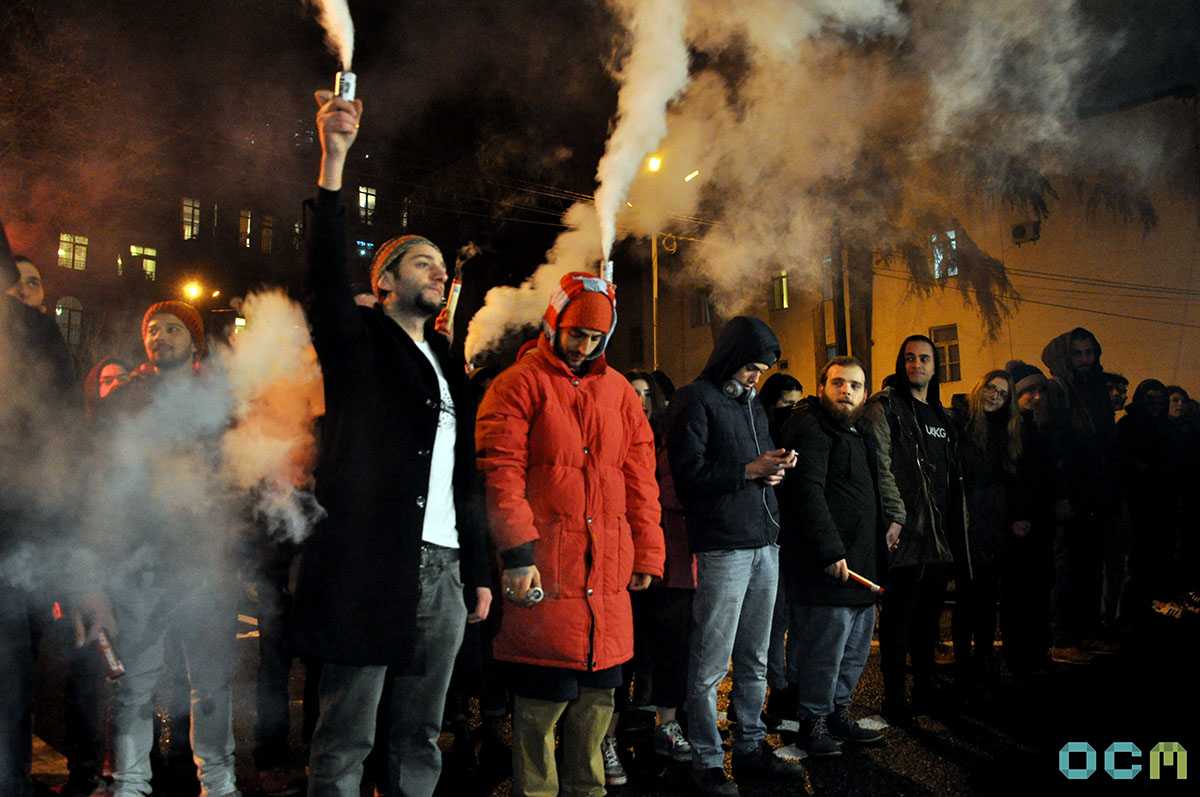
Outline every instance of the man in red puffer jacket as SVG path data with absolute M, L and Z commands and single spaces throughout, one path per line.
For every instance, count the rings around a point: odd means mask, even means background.
M 516 609 L 506 612 L 494 648 L 495 658 L 512 664 L 514 794 L 555 794 L 560 789 L 554 754 L 555 723 L 563 717 L 563 792 L 604 794 L 605 780 L 601 745 L 613 711 L 613 690 L 621 681 L 620 665 L 633 657 L 633 624 L 629 592 L 642 590 L 663 573 L 664 553 L 652 431 L 632 387 L 618 371 L 608 368 L 603 353 L 616 323 L 615 291 L 609 282 L 584 272 L 565 275 L 547 310 L 538 347 L 495 379 L 480 408 L 476 428 L 477 463 L 486 480 L 490 527 L 502 560 L 504 596 Z M 538 603 L 535 588 L 545 593 Z

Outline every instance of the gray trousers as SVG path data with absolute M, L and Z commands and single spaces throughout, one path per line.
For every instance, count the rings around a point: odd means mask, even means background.
M 830 715 L 842 707 L 848 707 L 870 654 L 871 640 L 876 618 L 876 607 L 817 606 L 793 604 L 791 630 L 806 653 L 799 663 L 798 698 L 800 719 L 809 719 Z
M 165 651 L 164 638 L 169 627 L 178 635 L 190 686 L 191 708 L 191 743 L 204 797 L 225 797 L 238 794 L 235 781 L 231 686 L 235 655 L 236 611 L 232 586 L 221 583 L 181 589 L 177 583 L 156 581 L 154 573 L 146 573 L 127 588 L 113 593 L 114 609 L 120 632 L 114 644 L 127 672 L 117 680 L 113 700 L 114 797 L 142 797 L 151 793 L 150 753 L 154 742 L 154 692 L 164 668 Z
M 779 572 L 779 546 L 769 545 L 751 549 L 700 552 L 698 556 L 698 583 L 694 598 L 688 674 L 688 695 L 689 741 L 693 748 L 693 766 L 697 768 L 723 767 L 724 755 L 717 723 L 717 689 L 728 671 L 731 656 L 733 665 L 733 688 L 732 699 L 739 721 L 733 747 L 735 752 L 751 752 L 759 746 L 766 734 L 761 715 L 766 692 L 767 654 Z
M 308 797 L 359 797 L 364 763 L 375 742 L 377 712 L 386 681 L 391 678 L 388 784 L 379 790 L 392 797 L 433 794 L 441 773 L 442 757 L 438 744 L 446 696 L 456 656 L 464 635 L 467 614 L 456 551 L 452 557 L 435 558 L 420 567 L 420 592 L 415 639 L 414 666 L 403 672 L 390 672 L 386 666 L 345 666 L 322 661 L 320 680 L 320 715 L 311 741 Z

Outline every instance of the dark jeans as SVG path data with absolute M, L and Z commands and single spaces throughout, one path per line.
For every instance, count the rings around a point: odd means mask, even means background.
M 1001 617 L 1005 657 L 1009 667 L 1015 674 L 1026 674 L 1045 663 L 1050 645 L 1050 601 L 1053 582 L 1053 562 L 1050 540 L 1036 529 L 1024 539 L 1010 538 L 1002 554 L 1001 591 Z
M 892 569 L 889 573 L 880 616 L 880 653 L 886 700 L 890 702 L 905 702 L 906 657 L 911 655 L 915 687 L 919 690 L 929 686 L 933 676 L 935 648 L 939 638 L 939 622 L 944 603 L 947 569 L 946 565 L 919 565 Z
M 871 640 L 876 618 L 875 606 L 818 606 L 792 603 L 790 615 L 792 619 L 791 631 L 806 654 L 798 662 L 797 684 L 799 716 L 805 720 L 828 716 L 843 708 L 848 708 L 870 654 Z
M 82 784 L 100 776 L 103 762 L 105 743 L 104 717 L 108 691 L 102 657 L 95 644 L 78 648 L 74 646 L 73 634 L 63 633 L 58 636 L 59 646 L 68 663 L 65 710 L 66 757 L 71 781 Z
M 651 621 L 651 636 L 653 668 L 652 685 L 652 701 L 658 708 L 681 708 L 687 697 L 686 673 L 688 665 L 690 629 L 694 591 L 689 589 L 656 587 L 644 593 L 649 600 L 649 614 Z
M 1104 525 L 1093 514 L 1075 518 L 1059 526 L 1054 541 L 1055 582 L 1053 597 L 1053 644 L 1057 647 L 1077 646 L 1082 640 L 1097 636 L 1100 618 L 1101 573 L 1104 544 Z
M 970 680 L 980 675 L 981 666 L 993 654 L 997 619 L 998 573 L 994 563 L 977 562 L 973 566 L 973 578 L 962 565 L 956 568 L 955 581 L 955 603 L 952 618 L 952 625 L 956 670 L 960 679 Z
M 287 620 L 290 608 L 291 597 L 287 591 L 287 567 L 263 568 L 256 580 L 259 603 L 258 614 L 259 650 L 260 654 L 256 686 L 255 765 L 260 770 L 286 766 L 289 762 L 289 677 L 293 653 L 287 638 Z
M 28 611 L 28 595 L 23 591 L 0 584 L 0 677 L 4 686 L 0 689 L 0 794 L 13 797 L 26 797 L 32 792 L 29 777 L 32 751 L 31 699 L 34 652 Z

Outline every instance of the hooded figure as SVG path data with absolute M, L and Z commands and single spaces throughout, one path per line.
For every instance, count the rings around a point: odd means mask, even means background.
M 745 478 L 745 465 L 775 447 L 769 433 L 769 420 L 761 402 L 752 400 L 754 391 L 741 389 L 732 376 L 750 362 L 771 366 L 780 358 L 780 345 L 773 331 L 760 319 L 736 316 L 726 324 L 698 380 L 680 389 L 672 402 L 668 436 L 668 448 L 675 485 L 686 512 L 692 552 L 759 547 L 775 542 L 778 534 L 778 506 L 774 490 Z
M 650 576 L 662 577 L 665 556 L 655 464 L 653 433 L 635 391 L 620 372 L 608 366 L 603 351 L 616 322 L 614 289 L 607 281 L 585 273 L 565 274 L 546 312 L 538 345 L 495 379 L 482 400 L 476 423 L 477 462 L 485 479 L 490 530 L 503 564 L 506 606 L 493 650 L 496 659 L 512 663 L 510 682 L 515 695 L 513 727 L 514 793 L 554 793 L 558 784 L 553 745 L 555 723 L 563 717 L 563 783 L 604 791 L 601 745 L 613 712 L 613 690 L 621 681 L 621 665 L 633 657 L 633 618 L 629 590 L 647 587 Z M 540 602 L 527 597 L 535 585 L 544 591 Z M 529 587 L 513 587 L 525 577 Z
M 773 331 L 759 319 L 736 316 L 726 324 L 700 377 L 674 394 L 668 427 L 668 454 L 676 489 L 684 508 L 691 548 L 697 555 L 698 582 L 693 604 L 688 683 L 689 741 L 693 749 L 692 786 L 701 793 L 729 793 L 723 766 L 724 754 L 717 724 L 717 687 L 727 673 L 731 657 L 734 664 L 734 706 L 741 721 L 733 740 L 733 775 L 738 782 L 802 777 L 802 769 L 774 756 L 766 744 L 761 712 L 766 694 L 766 663 L 779 574 L 779 510 L 774 487 L 795 463 L 794 454 L 777 450 L 770 436 L 767 413 L 756 397 L 757 378 L 780 358 L 780 345 Z

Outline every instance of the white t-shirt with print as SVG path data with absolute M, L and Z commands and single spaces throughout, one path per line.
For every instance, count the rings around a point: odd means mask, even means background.
M 416 344 L 432 365 L 436 374 L 441 397 L 438 425 L 432 450 L 430 475 L 426 501 L 422 538 L 426 542 L 445 547 L 459 548 L 453 485 L 457 428 L 454 402 L 447 382 L 431 347 L 426 340 Z

